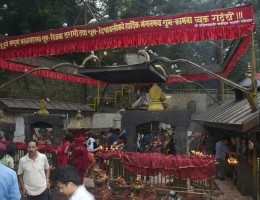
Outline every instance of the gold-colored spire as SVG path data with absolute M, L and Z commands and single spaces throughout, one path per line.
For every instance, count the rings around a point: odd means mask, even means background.
M 39 104 L 40 111 L 39 109 L 37 112 L 37 114 L 40 115 L 48 115 L 49 113 L 46 109 L 46 102 L 42 99 Z
M 160 100 L 162 96 L 162 91 L 160 87 L 156 84 L 153 84 L 153 85 L 149 91 L 149 95 L 151 99 L 151 102 L 148 108 L 149 111 L 154 110 L 164 110 L 163 106 Z

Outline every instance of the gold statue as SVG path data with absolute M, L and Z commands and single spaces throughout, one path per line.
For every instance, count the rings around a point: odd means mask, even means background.
M 107 187 L 108 179 L 107 175 L 106 175 L 105 171 L 104 171 L 100 169 L 99 169 L 95 175 L 94 182 L 94 183 L 98 190 L 99 190 L 103 189 Z
M 132 183 L 131 190 L 132 190 L 131 193 L 131 200 L 132 200 L 141 196 L 141 192 L 144 188 L 145 186 L 142 181 L 141 178 L 142 177 L 136 177 L 135 181 Z
M 114 186 L 118 191 L 122 190 L 120 191 L 127 189 L 129 187 L 125 180 L 125 179 L 120 176 L 118 177 L 114 180 Z

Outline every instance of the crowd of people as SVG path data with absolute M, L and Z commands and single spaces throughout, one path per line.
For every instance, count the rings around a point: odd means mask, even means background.
M 125 131 L 120 132 L 120 129 L 116 129 L 110 128 L 107 134 L 102 130 L 98 136 L 91 132 L 87 132 L 78 137 L 74 138 L 72 133 L 67 132 L 61 140 L 61 144 L 57 148 L 56 152 L 57 158 L 57 166 L 53 172 L 52 180 L 54 181 L 57 189 L 71 200 L 75 200 L 84 198 L 92 200 L 95 197 L 83 187 L 83 181 L 87 172 L 90 176 L 94 174 L 95 160 L 94 153 L 102 148 L 118 149 L 123 148 L 125 143 Z M 0 143 L 0 195 L 1 199 L 20 200 L 22 196 L 29 200 L 47 200 L 49 195 L 50 181 L 50 171 L 51 167 L 45 154 L 38 152 L 38 140 L 31 140 L 27 141 L 27 154 L 20 158 L 19 164 L 15 167 L 14 157 L 17 150 L 16 144 L 10 141 L 6 143 Z M 146 130 L 138 133 L 137 146 L 139 152 L 158 152 L 168 154 L 176 155 L 176 151 L 174 133 L 173 129 L 168 129 L 161 132 L 155 132 L 151 133 Z M 215 156 L 217 164 L 215 168 L 215 177 L 224 180 L 226 172 L 225 159 L 229 150 L 228 146 L 229 138 L 224 138 L 216 142 L 215 149 Z M 202 141 L 202 146 L 200 150 L 205 151 L 204 143 Z
M 219 179 L 221 181 L 225 180 L 227 173 L 228 175 L 228 170 L 227 161 L 230 156 L 236 151 L 236 145 L 234 141 L 233 142 L 231 141 L 235 139 L 233 137 L 223 136 L 224 137 L 214 138 L 212 137 L 210 138 L 205 135 L 201 134 L 195 133 L 192 140 L 191 141 L 189 147 L 191 154 L 198 152 L 197 156 L 198 155 L 214 155 L 215 157 L 215 179 Z
M 16 149 L 12 143 L 0 143 L 0 197 L 4 200 L 18 200 L 22 199 L 31 200 L 48 200 L 50 193 L 50 171 L 51 167 L 45 154 L 38 152 L 38 140 L 32 139 L 27 142 L 27 154 L 20 158 L 17 173 L 14 169 L 14 156 Z M 58 167 L 54 169 L 52 180 L 59 192 L 62 193 L 71 200 L 77 200 L 84 199 L 93 200 L 95 199 L 93 195 L 87 191 L 83 184 L 83 179 L 88 163 L 88 149 L 84 145 L 85 138 L 82 137 L 76 138 L 75 143 L 72 139 L 70 132 L 65 136 L 64 140 L 57 150 L 58 160 Z M 69 165 L 69 155 L 72 161 Z M 72 149 L 72 143 L 74 146 Z
M 83 184 L 83 180 L 86 175 L 90 176 L 94 174 L 95 162 L 94 154 L 102 148 L 123 150 L 126 139 L 125 130 L 110 128 L 108 132 L 102 131 L 98 134 L 94 134 L 90 131 L 74 138 L 72 133 L 68 132 L 62 137 L 61 142 L 56 151 L 57 159 L 57 166 L 54 172 L 53 180 L 57 183 L 56 185 L 60 192 L 70 197 L 71 200 L 76 200 L 81 195 L 88 197 L 88 199 L 94 199 L 93 195 L 84 189 Z M 32 139 L 27 142 L 27 154 L 20 159 L 18 165 L 14 161 L 14 157 L 17 150 L 16 144 L 11 141 L 4 143 L 0 143 L 0 171 L 4 173 L 0 173 L 0 196 L 4 199 L 20 200 L 21 196 L 25 197 L 29 200 L 48 199 L 50 183 L 50 169 L 51 167 L 45 154 L 38 152 L 38 141 Z M 175 137 L 174 129 L 167 129 L 160 132 L 150 132 L 144 129 L 138 133 L 137 142 L 138 152 L 155 152 L 176 155 Z M 225 180 L 226 168 L 226 164 L 225 159 L 229 150 L 229 138 L 224 138 L 216 142 L 214 155 L 216 159 L 215 177 L 221 180 Z M 202 153 L 206 151 L 205 138 L 198 148 Z
M 58 191 L 66 196 L 71 200 L 88 199 L 90 200 L 95 199 L 91 193 L 87 191 L 83 184 L 83 180 L 86 172 L 93 173 L 95 164 L 94 153 L 99 150 L 101 146 L 112 148 L 123 148 L 125 141 L 125 131 L 121 131 L 118 129 L 114 129 L 110 128 L 107 135 L 104 131 L 101 131 L 99 137 L 95 137 L 91 132 L 87 132 L 86 137 L 81 136 L 76 138 L 74 138 L 72 133 L 67 132 L 56 151 L 57 159 L 57 166 L 53 172 L 52 178 Z M 5 143 L 0 143 L 0 171 L 0 195 L 1 199 L 19 200 L 24 197 L 28 200 L 46 200 L 49 198 L 50 184 L 50 171 L 51 167 L 45 154 L 38 152 L 38 140 L 32 139 L 27 142 L 27 154 L 20 158 L 18 166 L 15 167 L 14 158 L 16 150 L 17 150 L 15 144 L 11 142 Z M 160 143 L 159 137 L 149 138 L 150 142 L 151 141 Z M 140 138 L 145 140 L 148 138 L 148 134 Z M 17 169 L 17 173 L 15 172 L 15 168 Z

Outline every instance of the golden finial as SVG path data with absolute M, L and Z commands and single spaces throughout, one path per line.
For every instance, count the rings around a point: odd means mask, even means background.
M 75 118 L 77 118 L 82 119 L 83 117 L 83 115 L 82 115 L 80 110 L 78 110 L 76 115 Z
M 39 104 L 40 111 L 39 109 L 37 112 L 37 114 L 42 115 L 48 115 L 49 113 L 46 109 L 46 102 L 42 99 Z
M 156 84 L 153 84 L 153 85 L 149 91 L 149 95 L 151 99 L 151 102 L 148 108 L 148 110 L 164 110 L 162 103 L 161 103 L 160 99 L 162 96 L 162 91 L 160 87 Z

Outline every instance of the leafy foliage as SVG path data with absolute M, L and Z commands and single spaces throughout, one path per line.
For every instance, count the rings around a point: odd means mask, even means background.
M 26 0 L 22 1 L 18 0 L 8 0 L 8 8 L 5 12 L 4 18 L 0 21 L 1 33 L 8 33 L 10 37 L 12 35 L 17 35 L 53 29 L 61 28 L 64 22 L 65 22 L 72 26 L 77 17 L 80 7 L 75 0 Z M 1 0 L 1 4 L 5 2 Z

